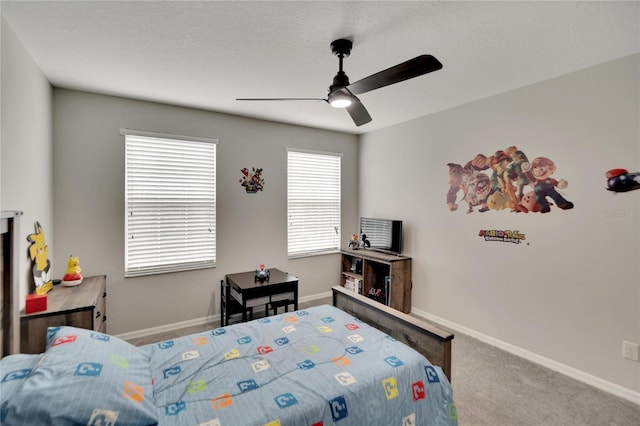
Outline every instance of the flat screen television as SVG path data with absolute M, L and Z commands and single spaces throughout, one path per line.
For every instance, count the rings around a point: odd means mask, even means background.
M 360 236 L 364 243 L 366 248 L 388 253 L 400 255 L 402 252 L 402 220 L 396 220 L 360 217 Z

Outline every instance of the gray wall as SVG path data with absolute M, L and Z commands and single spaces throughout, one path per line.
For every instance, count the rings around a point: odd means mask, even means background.
M 311 129 L 191 109 L 61 89 L 54 89 L 54 210 L 57 262 L 54 269 L 56 277 L 63 274 L 68 255 L 78 255 L 85 275 L 107 274 L 108 300 L 107 308 L 108 332 L 116 334 L 205 317 L 219 312 L 219 283 L 225 274 L 255 269 L 261 263 L 287 271 L 300 278 L 301 297 L 327 292 L 339 281 L 339 255 L 329 255 L 291 260 L 287 260 L 286 146 L 343 153 L 342 164 L 343 229 L 351 230 L 357 218 L 357 136 Z M 217 154 L 217 268 L 124 279 L 124 137 L 118 132 L 122 128 L 219 139 Z M 239 182 L 242 167 L 261 167 L 265 181 L 265 191 L 247 195 Z
M 20 300 L 23 306 L 26 293 L 34 290 L 31 272 L 31 261 L 28 255 L 29 244 L 26 239 L 27 235 L 35 231 L 34 222 L 38 221 L 44 229 L 45 241 L 50 248 L 54 247 L 53 222 L 53 210 L 51 110 L 52 89 L 49 83 L 4 19 L 1 18 L 1 85 L 0 202 L 0 210 L 20 210 L 24 213 L 20 220 L 22 237 L 18 238 L 21 248 L 19 254 Z M 54 254 L 52 249 L 48 258 L 54 262 Z
M 618 195 L 605 190 L 605 171 L 621 167 L 640 172 L 639 55 L 634 55 L 362 136 L 361 140 L 359 201 L 361 214 L 405 220 L 406 254 L 413 256 L 413 308 L 500 346 L 595 384 L 604 379 L 609 389 L 638 401 L 640 386 L 640 364 L 621 357 L 622 340 L 640 342 L 640 190 Z M 464 164 L 479 153 L 490 155 L 515 144 L 530 157 L 547 156 L 559 167 L 553 177 L 567 179 L 568 187 L 562 191 L 576 208 L 563 211 L 554 206 L 549 214 L 496 211 L 466 213 L 466 205 L 458 195 L 459 210 L 450 212 L 446 203 L 449 176 L 447 162 Z M 517 230 L 526 235 L 524 244 L 486 242 L 477 235 L 482 229 Z

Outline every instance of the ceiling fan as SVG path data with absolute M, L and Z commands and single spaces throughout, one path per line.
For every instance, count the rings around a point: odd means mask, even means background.
M 339 70 L 328 90 L 328 95 L 327 99 L 319 98 L 238 98 L 239 101 L 324 101 L 337 108 L 346 108 L 357 127 L 363 125 L 373 120 L 356 95 L 362 94 L 373 90 L 420 76 L 440 69 L 444 66 L 434 57 L 430 55 L 421 55 L 409 60 L 364 78 L 351 84 L 348 77 L 343 70 L 343 59 L 351 54 L 352 41 L 345 39 L 339 39 L 331 42 L 331 50 L 339 59 Z

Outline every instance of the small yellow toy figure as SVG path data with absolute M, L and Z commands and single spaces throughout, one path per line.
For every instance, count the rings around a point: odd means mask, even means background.
M 29 254 L 33 264 L 32 270 L 35 286 L 35 293 L 39 295 L 45 294 L 53 288 L 53 284 L 51 280 L 51 266 L 48 257 L 48 247 L 45 243 L 44 231 L 39 222 L 35 222 L 35 226 L 36 232 L 27 236 L 27 240 L 32 243 L 29 249 Z
M 83 277 L 81 273 L 81 269 L 79 265 L 79 258 L 77 257 L 70 256 L 68 263 L 66 272 L 63 277 L 62 282 L 63 286 L 76 286 L 82 283 Z

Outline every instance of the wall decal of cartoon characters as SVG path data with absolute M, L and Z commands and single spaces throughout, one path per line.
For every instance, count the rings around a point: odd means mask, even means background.
M 607 190 L 611 191 L 615 193 L 632 191 L 633 190 L 640 189 L 640 172 L 629 173 L 627 169 L 617 168 L 606 171 L 605 175 L 607 179 Z
M 29 256 L 33 263 L 32 272 L 35 284 L 35 293 L 39 295 L 48 293 L 53 287 L 53 283 L 51 279 L 51 266 L 50 261 L 48 258 L 48 247 L 45 242 L 45 238 L 43 229 L 39 222 L 35 222 L 35 233 L 28 235 L 27 240 L 32 243 L 29 249 Z
M 251 172 L 246 168 L 242 168 L 241 171 L 243 177 L 238 181 L 242 184 L 240 185 L 245 188 L 246 193 L 256 193 L 264 189 L 264 179 L 262 175 L 263 168 L 258 168 L 253 167 Z
M 472 213 L 476 207 L 480 213 L 492 210 L 507 210 L 518 213 L 538 212 L 547 213 L 551 211 L 551 205 L 563 210 L 573 209 L 574 204 L 557 191 L 565 189 L 568 184 L 566 180 L 553 178 L 558 166 L 548 157 L 537 157 L 530 161 L 523 151 L 512 145 L 504 150 L 499 150 L 489 156 L 478 154 L 464 165 L 448 162 L 449 174 L 449 187 L 446 198 L 448 208 L 451 212 L 458 210 L 458 201 L 465 201 L 468 207 L 465 213 Z

